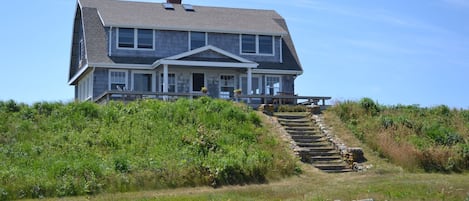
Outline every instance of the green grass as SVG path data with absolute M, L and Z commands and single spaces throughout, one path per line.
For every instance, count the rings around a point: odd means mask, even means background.
M 469 186 L 467 182 L 469 178 L 469 174 L 444 174 L 408 173 L 392 165 L 378 166 L 367 172 L 359 173 L 335 174 L 329 174 L 323 173 L 315 169 L 308 165 L 301 166 L 305 174 L 266 184 L 255 184 L 239 186 L 226 186 L 216 189 L 204 187 L 171 189 L 164 190 L 111 194 L 105 194 L 93 196 L 62 199 L 71 201 L 80 200 L 125 201 L 130 200 L 153 201 L 168 200 L 166 201 L 178 200 L 250 200 L 311 200 L 315 201 L 338 200 L 354 200 L 372 198 L 375 200 L 394 200 L 413 201 L 418 200 L 445 201 L 464 201 L 469 199 Z
M 0 193 L 0 200 L 27 198 L 57 197 L 173 188 L 201 186 L 219 187 L 224 185 L 262 183 L 294 174 L 297 161 L 278 140 L 266 130 L 257 114 L 243 105 L 236 105 L 227 101 L 215 100 L 204 97 L 196 100 L 182 99 L 172 103 L 150 100 L 128 103 L 112 102 L 107 105 L 98 105 L 91 103 L 37 103 L 31 106 L 15 103 L 14 101 L 0 102 Z

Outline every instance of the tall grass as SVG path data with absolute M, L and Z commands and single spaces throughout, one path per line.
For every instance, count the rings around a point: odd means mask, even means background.
M 395 163 L 410 170 L 416 170 L 421 169 L 431 172 L 435 171 L 440 172 L 457 172 L 464 171 L 469 169 L 469 111 L 453 109 L 443 105 L 430 108 L 423 108 L 416 105 L 406 106 L 402 105 L 392 106 L 387 106 L 379 105 L 369 98 L 365 98 L 357 102 L 351 101 L 340 102 L 329 110 L 340 118 L 355 135 L 355 136 L 375 150 L 383 157 L 388 158 Z
M 33 198 L 95 194 L 102 192 L 124 192 L 138 190 L 207 185 L 215 187 L 222 185 L 266 182 L 270 178 L 294 174 L 295 161 L 285 150 L 276 148 L 279 143 L 276 138 L 268 134 L 258 115 L 243 105 L 234 105 L 230 102 L 203 97 L 196 100 L 181 99 L 173 103 L 150 100 L 146 100 L 124 104 L 120 102 L 112 102 L 107 105 L 98 105 L 89 102 L 79 103 L 37 103 L 31 106 L 15 103 L 14 101 L 0 102 L 0 200 L 23 198 Z

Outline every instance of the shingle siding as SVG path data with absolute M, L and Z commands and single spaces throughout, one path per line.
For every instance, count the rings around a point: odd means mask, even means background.
M 111 53 L 111 57 L 137 57 L 141 58 L 143 57 L 152 58 L 152 60 L 168 57 L 183 53 L 189 51 L 189 43 L 188 32 L 178 31 L 155 30 L 154 50 L 131 49 L 119 48 L 117 47 L 118 39 L 117 28 L 112 28 Z M 280 37 L 275 37 L 273 45 L 274 45 L 274 56 L 240 54 L 240 34 L 234 34 L 208 33 L 208 39 L 207 44 L 212 45 L 238 56 L 257 62 L 280 62 L 280 48 L 279 41 Z M 107 31 L 109 31 L 108 27 Z
M 94 77 L 93 84 L 94 82 L 93 93 L 93 97 L 95 98 L 101 95 L 106 91 L 108 90 L 109 76 L 108 69 L 102 68 L 96 68 L 94 72 Z

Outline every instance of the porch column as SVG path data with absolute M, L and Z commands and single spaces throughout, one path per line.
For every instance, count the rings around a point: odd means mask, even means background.
M 247 95 L 251 95 L 252 93 L 252 70 L 253 69 L 249 68 L 247 70 Z M 248 98 L 248 103 L 252 102 L 251 101 L 251 98 Z
M 163 67 L 163 92 L 166 93 L 168 92 L 168 64 L 164 64 Z

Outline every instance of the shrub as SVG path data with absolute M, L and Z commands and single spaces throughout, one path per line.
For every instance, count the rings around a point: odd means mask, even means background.
M 372 99 L 368 98 L 362 98 L 359 102 L 360 106 L 369 114 L 372 115 L 376 115 L 379 111 L 378 105 L 376 104 L 375 103 Z

